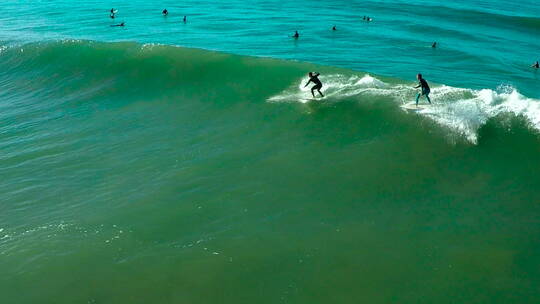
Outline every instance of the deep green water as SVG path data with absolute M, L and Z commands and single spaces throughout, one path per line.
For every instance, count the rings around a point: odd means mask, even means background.
M 122 39 L 109 32 L 106 4 L 94 0 L 81 6 L 65 1 L 20 3 L 6 1 L 0 7 L 28 14 L 28 29 L 10 16 L 0 18 L 0 173 L 0 303 L 536 303 L 540 293 L 540 160 L 540 110 L 537 75 L 523 58 L 538 46 L 538 40 L 530 40 L 538 29 L 537 4 L 525 1 L 511 8 L 494 2 L 439 4 L 387 2 L 349 4 L 313 2 L 314 7 L 325 6 L 324 21 L 339 15 L 338 29 L 352 33 L 322 53 L 327 33 L 295 42 L 273 36 L 276 28 L 294 29 L 291 24 L 314 12 L 288 4 L 255 1 L 249 15 L 238 5 L 202 3 L 185 28 L 173 30 L 174 5 L 167 2 L 171 14 L 166 21 L 160 16 L 161 2 L 155 19 L 170 27 L 150 28 L 152 18 L 141 13 L 151 4 L 117 7 L 128 23 Z M 431 65 L 428 74 L 435 106 L 413 114 L 399 107 L 414 98 L 413 74 Z M 327 98 L 309 103 L 302 88 L 307 70 L 321 72 Z M 425 33 L 445 33 L 455 41 L 436 50 L 420 46 L 434 39 L 413 40 L 405 21 L 419 19 L 410 26 Z M 361 33 L 351 18 L 365 7 L 376 21 Z M 359 49 L 354 35 L 369 35 L 379 38 Z M 489 39 L 505 42 L 480 50 L 475 44 Z M 230 29 L 241 20 L 253 22 L 249 30 Z M 308 21 L 301 33 L 323 30 Z M 418 18 L 405 17 L 400 28 L 391 21 L 415 12 Z M 437 18 L 436 29 L 427 27 L 423 18 Z M 222 52 L 171 46 L 172 44 L 218 50 Z M 105 11 L 93 19 L 95 6 Z M 78 17 L 65 13 L 77 6 Z M 355 51 L 367 55 L 356 61 Z M 236 15 L 225 23 L 219 17 Z M 486 16 L 507 22 L 500 25 Z M 162 36 L 170 28 L 171 38 Z

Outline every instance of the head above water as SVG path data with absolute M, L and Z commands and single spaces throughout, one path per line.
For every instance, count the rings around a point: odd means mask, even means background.
M 418 80 L 422 79 L 422 75 L 423 74 L 419 73 L 418 72 L 417 77 Z
M 313 76 L 313 72 L 309 72 L 308 75 L 310 77 L 312 77 Z

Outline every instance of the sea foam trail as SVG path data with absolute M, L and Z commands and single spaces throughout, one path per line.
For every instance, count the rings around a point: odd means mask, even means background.
M 511 114 L 524 118 L 532 129 L 539 133 L 540 129 L 540 100 L 526 97 L 519 93 L 515 88 L 508 86 L 502 86 L 494 90 L 488 89 L 476 90 L 443 85 L 433 87 L 430 96 L 434 105 L 425 108 L 414 113 L 430 119 L 440 125 L 465 138 L 475 145 L 478 141 L 478 130 L 490 119 L 502 114 Z M 356 97 L 374 95 L 386 97 L 397 104 L 404 104 L 414 102 L 417 91 L 412 85 L 386 83 L 368 74 L 361 76 L 346 76 L 337 74 L 320 77 L 324 84 L 323 91 L 326 97 L 316 99 L 325 102 L 341 102 Z M 306 79 L 302 79 L 299 84 L 293 85 L 277 95 L 268 98 L 267 102 L 298 102 L 305 103 L 312 100 L 309 87 L 305 88 Z M 420 103 L 425 103 L 424 97 L 420 99 Z

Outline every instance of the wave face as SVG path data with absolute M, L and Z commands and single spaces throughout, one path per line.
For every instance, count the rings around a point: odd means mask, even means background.
M 70 40 L 3 47 L 0 53 L 0 192 L 0 294 L 14 303 L 36 303 L 48 298 L 55 303 L 195 303 L 281 302 L 322 303 L 360 299 L 367 303 L 447 303 L 451 302 L 532 303 L 539 297 L 538 239 L 540 235 L 539 214 L 540 101 L 504 84 L 495 90 L 463 88 L 431 81 L 433 106 L 417 112 L 404 111 L 400 105 L 414 101 L 413 82 L 353 70 L 275 59 L 250 57 L 154 44 L 116 43 Z M 320 71 L 326 97 L 312 101 L 304 87 L 307 71 Z

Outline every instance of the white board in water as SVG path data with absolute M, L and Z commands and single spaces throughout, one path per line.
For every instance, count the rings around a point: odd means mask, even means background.
M 404 109 L 411 111 L 419 111 L 427 108 L 431 106 L 427 104 L 421 104 L 417 105 L 414 103 L 409 103 L 401 106 Z

